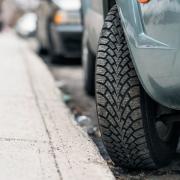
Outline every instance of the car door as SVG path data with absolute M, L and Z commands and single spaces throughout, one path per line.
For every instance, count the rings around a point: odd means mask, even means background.
M 85 19 L 85 26 L 88 33 L 88 38 L 89 44 L 94 52 L 95 54 L 97 49 L 99 36 L 101 31 L 104 20 L 103 11 L 103 0 L 88 0 L 86 3 L 87 8 L 86 6 Z

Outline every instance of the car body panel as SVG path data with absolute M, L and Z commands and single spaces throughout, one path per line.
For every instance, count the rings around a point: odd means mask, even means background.
M 137 73 L 142 85 L 147 93 L 156 101 L 165 106 L 170 108 L 180 110 L 180 44 L 180 34 L 179 36 L 180 28 L 180 0 L 150 0 L 149 3 L 143 4 L 139 4 L 137 0 L 115 0 L 118 8 L 121 21 L 125 34 L 132 59 L 134 65 Z M 112 1 L 105 0 L 98 0 L 98 5 L 96 0 L 83 0 L 88 2 L 85 14 L 85 29 L 91 49 L 95 54 L 97 49 L 100 32 L 106 15 L 109 8 L 107 3 Z
M 86 35 L 91 38 L 88 38 L 88 42 L 92 52 L 95 54 L 97 50 L 99 36 L 101 31 L 104 20 L 103 11 L 103 0 L 84 0 L 82 4 L 85 6 L 83 8 L 85 12 L 84 13 L 83 12 L 85 20 L 84 18 L 85 33 L 89 35 Z
M 155 100 L 161 104 L 170 108 L 176 109 L 180 109 L 180 42 L 180 38 L 179 34 L 180 28 L 180 2 L 177 0 L 152 0 L 147 4 L 141 5 L 140 6 L 136 0 L 130 0 L 126 1 L 122 0 L 116 0 L 120 14 L 121 19 L 128 43 L 131 54 L 137 73 L 142 84 L 147 93 Z

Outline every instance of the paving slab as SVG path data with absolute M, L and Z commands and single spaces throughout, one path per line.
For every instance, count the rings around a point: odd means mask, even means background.
M 61 92 L 56 88 L 54 80 L 48 69 L 38 56 L 31 50 L 25 42 L 19 39 L 11 32 L 9 33 L 4 33 L 0 35 L 0 95 L 0 179 L 7 180 L 54 180 L 111 180 L 115 179 L 108 167 L 106 163 L 100 155 L 96 147 L 91 140 L 73 121 L 73 117 L 65 105 L 64 105 Z

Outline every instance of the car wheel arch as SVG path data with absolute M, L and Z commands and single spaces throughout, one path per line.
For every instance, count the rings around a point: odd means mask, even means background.
M 121 22 L 125 35 L 134 67 L 141 83 L 141 84 L 150 97 L 160 104 L 168 108 L 179 110 L 180 108 L 180 98 L 177 98 L 172 94 L 179 92 L 177 89 L 173 89 L 169 87 L 165 88 L 163 87 L 164 81 L 158 73 L 165 73 L 168 71 L 162 68 L 162 72 L 155 72 L 154 67 L 156 70 L 160 62 L 163 66 L 167 65 L 163 62 L 166 62 L 172 58 L 173 54 L 173 49 L 170 48 L 165 44 L 147 35 L 143 26 L 143 22 L 141 18 L 140 7 L 137 1 L 132 0 L 128 1 L 120 0 L 114 0 L 117 6 L 119 11 L 119 15 Z M 176 77 L 172 76 L 168 78 L 166 83 L 167 85 L 172 83 L 171 81 L 173 78 L 173 84 L 178 83 Z M 155 60 L 159 60 L 158 57 L 159 54 L 161 54 L 163 59 L 159 62 Z M 173 67 L 169 68 L 169 72 L 173 72 Z M 177 88 L 180 87 L 180 82 L 177 87 Z M 132 8 L 134 8 L 134 12 L 132 12 Z M 149 53 L 152 56 L 148 56 Z

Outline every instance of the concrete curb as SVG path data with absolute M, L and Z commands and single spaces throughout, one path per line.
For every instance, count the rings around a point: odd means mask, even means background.
M 26 47 L 21 47 L 24 49 L 22 50 L 29 79 L 38 109 L 39 110 L 48 139 L 48 142 L 55 168 L 59 179 L 70 180 L 70 179 L 85 180 L 83 179 L 90 180 L 101 180 L 99 179 L 107 180 L 111 180 L 115 179 L 108 167 L 106 163 L 100 155 L 96 147 L 88 136 L 82 133 L 79 129 L 73 122 L 73 118 L 71 114 L 63 102 L 61 93 L 56 87 L 52 76 L 47 68 L 37 56 Z

